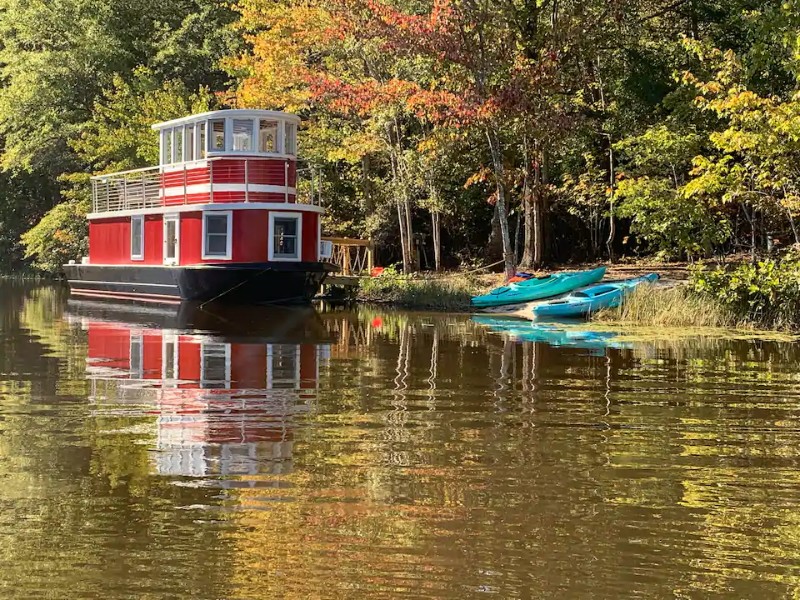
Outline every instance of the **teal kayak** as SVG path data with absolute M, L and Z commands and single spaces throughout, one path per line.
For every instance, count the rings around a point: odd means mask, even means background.
M 593 284 L 601 280 L 606 270 L 605 266 L 587 271 L 565 272 L 548 275 L 508 284 L 494 289 L 486 295 L 473 297 L 471 303 L 473 307 L 488 307 L 518 304 L 555 296 L 567 293 L 581 287 Z
M 531 309 L 535 318 L 564 318 L 584 316 L 601 309 L 619 306 L 623 299 L 640 284 L 654 282 L 660 277 L 655 273 L 651 273 L 644 276 L 616 282 L 611 282 L 593 286 L 574 292 L 563 298 L 542 303 Z

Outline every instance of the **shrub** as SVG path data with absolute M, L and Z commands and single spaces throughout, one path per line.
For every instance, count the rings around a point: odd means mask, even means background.
M 25 257 L 34 259 L 33 266 L 42 271 L 56 274 L 68 260 L 78 260 L 88 252 L 88 227 L 86 217 L 88 210 L 85 202 L 77 201 L 69 201 L 57 205 L 46 214 L 39 223 L 22 235 L 22 243 L 25 248 Z
M 800 330 L 800 254 L 795 249 L 779 259 L 765 259 L 755 264 L 745 263 L 728 268 L 707 269 L 702 267 L 695 268 L 692 272 L 690 280 L 691 289 L 702 296 L 714 298 L 739 318 L 759 326 Z

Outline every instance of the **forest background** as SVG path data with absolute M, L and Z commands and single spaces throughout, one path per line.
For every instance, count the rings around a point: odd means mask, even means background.
M 328 209 L 325 234 L 375 239 L 382 264 L 401 263 L 406 271 L 483 264 L 503 259 L 507 272 L 546 264 L 640 256 L 689 260 L 746 251 L 755 256 L 800 242 L 800 0 L 239 0 L 228 3 L 212 0 L 0 0 L 0 273 L 24 272 L 32 268 L 54 272 L 65 261 L 85 255 L 90 175 L 157 164 L 157 142 L 151 123 L 209 109 L 254 107 L 293 111 L 304 119 L 300 140 L 300 196 L 315 195 Z

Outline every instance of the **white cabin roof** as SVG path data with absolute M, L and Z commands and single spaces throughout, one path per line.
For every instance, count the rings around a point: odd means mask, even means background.
M 212 111 L 187 116 L 159 123 L 152 125 L 152 129 L 157 130 L 195 123 L 218 118 L 240 118 L 244 119 L 267 118 L 271 118 L 291 122 L 299 125 L 301 120 L 298 116 L 291 113 L 277 111 L 253 109 L 226 109 L 222 110 Z

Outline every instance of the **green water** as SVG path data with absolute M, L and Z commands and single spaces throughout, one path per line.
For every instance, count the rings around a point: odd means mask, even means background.
M 796 344 L 697 338 L 680 341 L 631 342 L 614 337 L 477 322 L 469 317 L 382 311 L 216 309 L 165 311 L 68 302 L 62 289 L 0 284 L 0 598 L 20 598 L 474 598 L 486 594 L 501 598 L 747 598 L 800 596 L 800 352 Z

